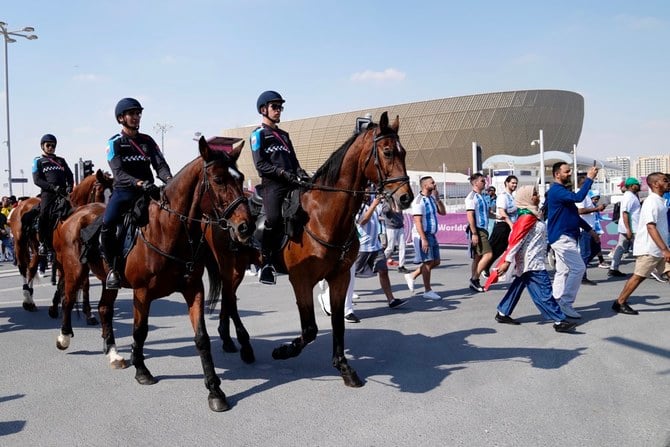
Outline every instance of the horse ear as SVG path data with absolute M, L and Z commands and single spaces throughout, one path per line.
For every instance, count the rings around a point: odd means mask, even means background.
M 388 112 L 386 111 L 384 112 L 383 112 L 380 118 L 380 121 L 379 125 L 381 129 L 385 129 L 388 128 L 388 122 L 389 124 L 388 116 Z
M 96 179 L 99 183 L 103 183 L 104 181 L 104 174 L 102 170 L 100 169 L 98 169 L 95 174 Z
M 391 124 L 390 126 L 396 134 L 398 133 L 399 125 L 399 117 L 397 114 L 394 120 Z
M 237 161 L 245 144 L 245 140 L 241 139 L 239 143 L 236 143 L 233 147 L 229 154 L 233 161 Z
M 199 151 L 201 156 L 206 162 L 209 161 L 211 154 L 211 150 L 204 136 L 201 136 L 198 142 L 199 144 Z

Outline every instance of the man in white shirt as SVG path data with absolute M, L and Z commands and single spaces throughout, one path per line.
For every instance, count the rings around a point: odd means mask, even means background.
M 667 244 L 669 235 L 668 226 L 667 207 L 661 195 L 665 192 L 668 185 L 668 180 L 664 173 L 657 172 L 647 175 L 647 182 L 651 192 L 642 205 L 634 244 L 633 253 L 636 258 L 634 273 L 626 283 L 617 300 L 612 304 L 612 308 L 615 312 L 630 315 L 637 315 L 638 311 L 631 308 L 626 302 L 632 293 L 652 272 L 663 273 L 670 271 L 670 250 Z
M 624 253 L 628 252 L 629 248 L 634 241 L 635 234 L 638 224 L 641 206 L 638 194 L 640 190 L 640 183 L 635 177 L 629 177 L 625 182 L 626 191 L 621 201 L 621 212 L 618 224 L 618 231 L 619 235 L 618 242 L 613 252 L 611 265 L 607 275 L 610 277 L 623 277 L 628 276 L 619 270 L 619 266 Z

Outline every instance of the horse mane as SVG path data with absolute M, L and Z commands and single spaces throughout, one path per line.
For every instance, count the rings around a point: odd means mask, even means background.
M 71 196 L 71 202 L 79 204 L 84 204 L 88 202 L 90 193 L 93 187 L 92 184 L 94 184 L 97 180 L 95 175 L 88 175 L 78 183 L 72 191 Z
M 322 166 L 318 168 L 313 177 L 313 181 L 323 177 L 324 185 L 329 186 L 333 186 L 340 177 L 340 171 L 344 157 L 347 152 L 361 133 L 355 133 L 348 139 L 334 152 L 330 156 Z M 372 123 L 367 127 L 366 131 L 375 127 L 376 127 L 376 124 Z

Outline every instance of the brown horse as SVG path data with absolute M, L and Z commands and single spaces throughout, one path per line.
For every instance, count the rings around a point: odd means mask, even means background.
M 331 322 L 333 330 L 333 365 L 341 374 L 346 385 L 356 387 L 364 385 L 355 372 L 348 364 L 344 354 L 344 300 L 350 277 L 350 268 L 356 258 L 359 245 L 353 220 L 363 201 L 366 185 L 370 182 L 376 184 L 376 188 L 395 209 L 408 209 L 413 199 L 405 164 L 406 153 L 398 138 L 399 117 L 391 125 L 385 111 L 381 116 L 379 125 L 372 125 L 360 134 L 355 134 L 336 151 L 329 158 L 317 171 L 301 196 L 301 206 L 309 217 L 301 234 L 288 240 L 280 256 L 294 290 L 301 321 L 301 336 L 275 349 L 272 354 L 275 359 L 287 359 L 299 355 L 304 347 L 316 338 L 317 328 L 314 311 L 313 289 L 317 282 L 325 278 L 330 285 Z M 224 352 L 235 352 L 235 346 L 230 339 L 228 317 L 232 318 L 236 327 L 238 339 L 242 347 L 242 360 L 253 361 L 253 351 L 248 341 L 249 337 L 237 314 L 235 291 L 248 262 L 254 258 L 247 252 L 243 252 L 237 263 L 221 252 L 220 257 L 229 264 L 220 269 L 222 276 L 228 275 L 229 289 L 223 292 L 219 326 Z M 224 247 L 225 234 L 214 231 L 220 240 L 213 245 Z
M 203 367 L 210 409 L 214 411 L 226 411 L 229 407 L 214 368 L 204 316 L 204 289 L 202 277 L 209 252 L 202 226 L 221 225 L 229 228 L 235 238 L 245 242 L 250 237 L 254 229 L 246 199 L 242 190 L 243 175 L 235 167 L 243 144 L 229 154 L 211 149 L 202 137 L 199 141 L 200 156 L 185 166 L 164 189 L 160 202 L 151 202 L 149 209 L 149 223 L 140 229 L 139 239 L 128 255 L 123 272 L 122 286 L 132 288 L 134 309 L 133 340 L 131 361 L 136 369 L 135 379 L 141 384 L 155 384 L 156 380 L 145 365 L 143 349 L 148 333 L 148 317 L 152 300 L 181 291 L 188 306 L 190 319 L 195 335 L 195 342 Z M 92 204 L 79 208 L 54 232 L 54 246 L 65 282 L 65 299 L 63 305 L 63 321 L 57 344 L 58 349 L 67 349 L 73 334 L 70 317 L 76 292 L 91 270 L 103 283 L 102 294 L 98 309 L 100 316 L 105 349 L 112 367 L 125 367 L 125 361 L 116 351 L 112 321 L 114 304 L 118 290 L 108 290 L 104 283 L 108 268 L 101 258 L 90 256 L 86 265 L 79 262 L 82 246 L 80 231 L 95 221 L 104 211 L 104 205 Z
M 33 222 L 31 210 L 40 203 L 40 199 L 36 197 L 27 199 L 19 203 L 12 213 L 9 224 L 14 238 L 15 256 L 19 272 L 23 278 L 23 309 L 36 312 L 37 308 L 33 300 L 33 281 L 37 273 L 39 261 L 37 254 L 39 244 L 38 235 L 32 224 Z M 98 169 L 96 174 L 88 176 L 75 186 L 69 198 L 73 207 L 77 207 L 88 203 L 105 202 L 105 192 L 112 190 L 112 177 Z M 88 324 L 98 324 L 91 314 L 88 299 L 88 282 L 85 283 L 83 291 L 83 310 L 87 317 Z M 56 318 L 58 314 L 58 303 L 60 299 L 60 292 L 55 292 L 52 305 L 49 309 L 49 314 L 52 318 Z M 55 268 L 51 275 L 55 275 Z

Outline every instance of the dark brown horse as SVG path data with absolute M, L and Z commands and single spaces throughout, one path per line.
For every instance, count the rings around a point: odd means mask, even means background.
M 25 214 L 36 214 L 34 207 L 40 203 L 40 199 L 35 197 L 27 199 L 19 203 L 13 212 L 9 223 L 14 239 L 16 261 L 19 272 L 23 278 L 23 294 L 24 298 L 23 307 L 29 311 L 38 310 L 33 300 L 33 281 L 37 273 L 39 261 L 38 250 L 39 242 L 37 233 L 32 225 L 33 219 Z M 89 175 L 75 186 L 69 198 L 71 205 L 75 208 L 88 203 L 105 202 L 105 192 L 112 190 L 112 177 L 98 169 L 95 175 Z M 82 300 L 85 313 L 89 324 L 97 324 L 96 318 L 91 315 L 88 297 L 88 280 L 84 286 Z M 56 319 L 58 313 L 58 303 L 60 299 L 60 292 L 55 292 L 52 305 L 49 309 L 49 315 Z M 55 274 L 55 268 L 51 274 Z
M 243 175 L 235 168 L 242 146 L 237 147 L 229 154 L 211 149 L 205 139 L 199 140 L 200 156 L 182 169 L 164 189 L 160 202 L 151 202 L 149 209 L 149 224 L 141 228 L 137 242 L 127 257 L 121 286 L 132 288 L 134 309 L 133 340 L 131 361 L 136 369 L 135 379 L 141 384 L 154 384 L 156 380 L 145 365 L 143 349 L 148 333 L 148 317 L 152 300 L 178 292 L 183 294 L 189 310 L 189 316 L 195 335 L 195 342 L 203 367 L 210 408 L 214 411 L 226 411 L 229 407 L 213 365 L 210 342 L 204 320 L 204 289 L 202 277 L 207 259 L 210 255 L 202 227 L 210 225 L 220 225 L 229 228 L 235 238 L 245 242 L 254 231 L 247 202 L 242 190 Z M 104 205 L 93 204 L 79 208 L 54 232 L 54 246 L 65 282 L 65 299 L 63 305 L 63 321 L 57 344 L 58 349 L 67 349 L 73 334 L 70 317 L 76 292 L 91 270 L 103 283 L 102 294 L 98 310 L 100 316 L 105 349 L 112 367 L 125 367 L 125 361 L 116 351 L 112 320 L 117 290 L 108 290 L 104 285 L 108 267 L 101 258 L 89 257 L 87 265 L 79 262 L 82 245 L 79 232 L 104 213 Z
M 304 347 L 315 339 L 318 330 L 314 312 L 313 289 L 317 282 L 325 278 L 330 285 L 331 322 L 333 330 L 333 366 L 340 372 L 346 385 L 356 387 L 364 385 L 355 372 L 348 364 L 344 354 L 344 300 L 350 277 L 350 268 L 357 256 L 359 244 L 353 220 L 362 203 L 368 182 L 374 183 L 378 190 L 395 209 L 408 209 L 413 199 L 405 164 L 405 151 L 398 138 L 399 118 L 390 125 L 386 111 L 381 117 L 379 125 L 373 125 L 361 133 L 353 136 L 331 155 L 323 166 L 319 168 L 301 196 L 301 205 L 309 217 L 300 236 L 289 239 L 280 256 L 294 290 L 301 321 L 301 335 L 288 344 L 276 348 L 272 354 L 275 359 L 287 359 L 299 355 Z M 249 362 L 254 358 L 248 335 L 237 314 L 235 291 L 248 262 L 254 258 L 247 252 L 242 252 L 242 256 L 237 262 L 220 252 L 221 257 L 226 264 L 221 270 L 221 275 L 228 275 L 229 287 L 222 295 L 219 331 L 225 352 L 234 352 L 235 348 L 229 334 L 229 317 L 233 319 L 242 349 L 242 359 Z M 221 238 L 214 245 L 224 247 L 225 234 L 215 231 L 213 236 Z

